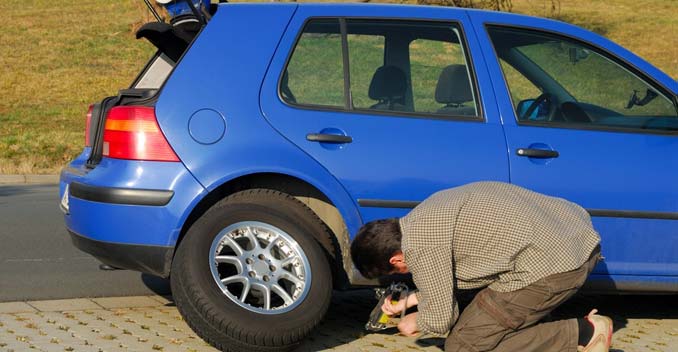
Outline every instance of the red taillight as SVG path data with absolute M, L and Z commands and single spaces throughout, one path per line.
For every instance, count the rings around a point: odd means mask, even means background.
M 153 107 L 135 106 L 118 106 L 111 109 L 106 119 L 103 141 L 103 156 L 121 159 L 156 161 L 180 161 L 170 146 L 158 125 Z
M 93 108 L 93 105 L 90 105 L 88 111 L 86 115 L 86 119 L 85 140 L 85 146 L 87 147 L 91 147 L 91 134 L 90 136 L 91 130 L 91 124 Z

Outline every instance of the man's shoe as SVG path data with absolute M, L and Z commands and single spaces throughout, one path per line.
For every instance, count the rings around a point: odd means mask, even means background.
M 590 323 L 591 323 L 594 329 L 592 337 L 589 342 L 585 347 L 578 346 L 578 351 L 585 352 L 608 352 L 610 347 L 613 331 L 613 325 L 612 321 L 609 317 L 596 314 L 598 310 L 594 309 L 584 318 Z

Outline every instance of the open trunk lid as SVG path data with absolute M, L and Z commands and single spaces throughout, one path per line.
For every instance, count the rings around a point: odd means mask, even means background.
M 107 115 L 113 107 L 129 105 L 142 106 L 155 106 L 159 91 L 180 59 L 219 7 L 215 5 L 199 6 L 203 0 L 167 1 L 161 0 L 157 2 L 163 4 L 171 18 L 169 23 L 164 22 L 157 13 L 150 5 L 149 1 L 145 1 L 158 21 L 145 24 L 136 33 L 136 39 L 145 38 L 158 49 L 128 89 L 120 90 L 117 96 L 107 97 L 93 105 L 89 118 L 87 136 L 92 148 L 85 166 L 92 168 L 99 164 L 103 156 L 104 145 L 103 138 Z

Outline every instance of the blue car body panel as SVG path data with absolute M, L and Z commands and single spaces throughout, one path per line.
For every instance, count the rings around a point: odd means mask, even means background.
M 543 193 L 565 198 L 603 215 L 598 217 L 593 211 L 593 224 L 601 235 L 605 259 L 593 272 L 598 274 L 615 275 L 674 276 L 678 275 L 678 233 L 675 220 L 651 218 L 633 218 L 618 216 L 615 212 L 638 212 L 640 216 L 658 216 L 678 213 L 678 187 L 674 176 L 678 168 L 678 158 L 671 157 L 671 151 L 678 151 L 678 138 L 674 135 L 617 131 L 528 126 L 518 123 L 507 87 L 503 80 L 493 82 L 498 105 L 503 118 L 510 160 L 512 183 Z M 668 90 L 676 92 L 676 82 L 640 58 L 606 39 L 577 27 L 559 22 L 516 15 L 507 15 L 476 11 L 470 11 L 475 30 L 482 33 L 479 37 L 487 62 L 492 77 L 504 77 L 485 28 L 489 24 L 538 29 L 575 38 L 603 49 L 650 76 Z M 558 158 L 545 160 L 521 157 L 515 152 L 519 148 L 535 148 L 556 150 L 560 154 Z
M 174 191 L 174 195 L 166 206 L 142 206 L 94 202 L 73 197 L 69 201 L 69 213 L 65 217 L 67 227 L 74 233 L 99 241 L 126 244 L 141 244 L 153 246 L 173 246 L 188 215 L 185 209 L 192 209 L 206 192 L 202 187 L 181 163 L 129 161 L 105 158 L 94 170 L 88 170 L 82 166 L 80 176 L 67 170 L 62 173 L 61 184 L 62 195 L 66 184 L 77 182 L 92 186 L 100 186 L 131 189 L 153 189 Z M 83 162 L 87 159 L 77 159 Z
M 238 5 L 218 13 L 194 44 L 168 81 L 156 108 L 160 125 L 177 154 L 191 172 L 209 192 L 225 183 L 242 176 L 265 173 L 272 173 L 296 177 L 313 185 L 326 195 L 340 210 L 350 232 L 356 232 L 362 223 L 355 207 L 343 188 L 322 166 L 310 159 L 301 151 L 269 127 L 262 117 L 258 100 L 262 80 L 278 42 L 297 7 L 293 5 L 260 6 L 254 5 Z M 190 118 L 195 112 L 208 107 L 219 112 L 226 120 L 226 131 L 222 139 L 210 145 L 200 144 L 191 138 L 187 128 Z M 204 57 L 218 58 L 208 75 L 195 80 L 195 68 L 205 63 Z M 228 45 L 203 45 L 203 43 L 227 42 Z M 251 14 L 255 8 L 258 21 L 251 21 Z
M 221 186 L 240 177 L 261 174 L 276 174 L 297 178 L 315 187 L 337 207 L 351 238 L 367 220 L 405 215 L 412 206 L 438 190 L 480 180 L 495 180 L 514 183 L 539 192 L 569 199 L 592 211 L 594 227 L 601 233 L 605 261 L 599 264 L 589 282 L 610 290 L 618 288 L 636 291 L 678 291 L 678 186 L 673 180 L 678 169 L 678 139 L 676 135 L 617 131 L 527 126 L 517 123 L 511 98 L 485 26 L 489 24 L 531 28 L 569 36 L 598 47 L 626 62 L 673 94 L 678 94 L 678 83 L 642 59 L 601 36 L 561 22 L 511 14 L 449 8 L 387 5 L 343 4 L 224 4 L 189 48 L 165 84 L 155 105 L 159 126 L 181 162 L 146 162 L 105 158 L 92 170 L 84 166 L 90 152 L 88 147 L 62 172 L 60 192 L 63 197 L 67 184 L 110 189 L 172 191 L 173 195 L 166 205 L 133 205 L 88 200 L 71 196 L 65 222 L 70 231 L 87 239 L 109 243 L 174 248 L 196 206 Z M 321 111 L 290 105 L 282 101 L 277 90 L 289 56 L 304 22 L 313 17 L 376 18 L 458 22 L 462 29 L 477 84 L 483 120 L 479 121 L 368 113 L 364 111 Z M 549 161 L 516 156 L 516 148 L 533 147 L 557 150 L 561 156 Z M 306 134 L 326 132 L 351 136 L 352 143 L 336 145 L 307 141 Z M 379 207 L 378 201 L 403 201 L 403 207 Z
M 353 200 L 391 200 L 420 201 L 438 190 L 452 187 L 478 180 L 494 180 L 508 182 L 508 165 L 502 128 L 491 88 L 488 84 L 479 86 L 485 122 L 434 118 L 423 116 L 403 116 L 365 112 L 322 111 L 285 104 L 279 99 L 277 85 L 285 69 L 285 64 L 300 32 L 308 18 L 330 17 L 363 18 L 367 17 L 402 18 L 403 8 L 396 6 L 343 6 L 339 8 L 321 5 L 300 6 L 272 62 L 261 91 L 261 109 L 273 127 L 322 165 L 343 184 Z M 464 10 L 427 7 L 408 8 L 407 19 L 446 21 L 461 23 L 465 27 L 471 27 Z M 336 145 L 308 141 L 305 136 L 310 133 L 326 133 L 328 130 L 348 135 L 354 140 L 349 144 Z M 404 209 L 363 207 L 359 209 L 364 221 L 404 215 Z M 476 59 L 474 67 L 479 81 L 486 81 L 489 76 L 481 59 Z M 472 31 L 467 33 L 471 56 L 482 58 Z

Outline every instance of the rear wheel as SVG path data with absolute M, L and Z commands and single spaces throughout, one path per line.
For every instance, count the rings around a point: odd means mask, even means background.
M 313 235 L 330 236 L 326 228 L 311 210 L 293 197 L 278 191 L 257 189 L 240 192 L 226 198 L 212 207 L 191 227 L 177 250 L 172 266 L 171 282 L 173 295 L 180 312 L 187 322 L 202 338 L 223 351 L 283 351 L 294 347 L 317 325 L 326 312 L 331 298 L 332 280 L 327 257 Z

